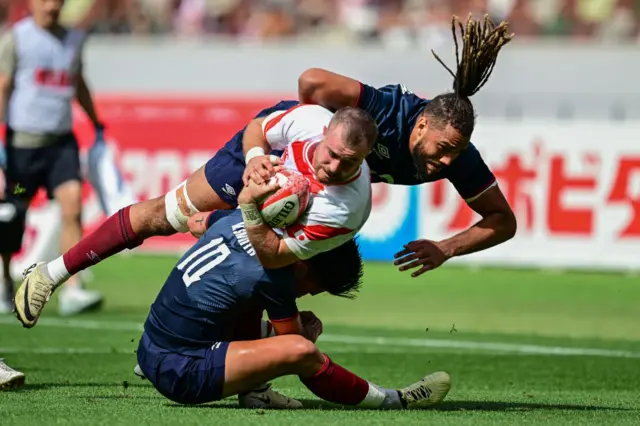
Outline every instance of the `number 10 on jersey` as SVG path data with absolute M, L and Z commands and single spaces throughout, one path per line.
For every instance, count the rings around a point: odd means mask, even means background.
M 216 238 L 192 253 L 177 266 L 177 270 L 184 271 L 182 278 L 187 287 L 197 282 L 201 279 L 202 275 L 209 271 L 224 261 L 229 256 L 230 251 L 226 244 L 223 243 L 223 238 Z

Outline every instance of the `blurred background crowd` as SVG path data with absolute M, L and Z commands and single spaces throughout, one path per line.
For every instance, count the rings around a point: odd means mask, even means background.
M 168 35 L 181 37 L 208 36 L 232 37 L 241 41 L 256 42 L 292 38 L 325 43 L 347 44 L 354 43 L 376 43 L 392 47 L 431 46 L 449 37 L 451 14 L 457 14 L 464 18 L 470 12 L 480 15 L 486 11 L 497 21 L 506 19 L 519 38 L 564 37 L 594 41 L 639 42 L 640 0 L 67 0 L 63 13 L 63 22 L 101 34 Z M 26 0 L 0 0 L 0 19 L 6 26 L 27 14 Z

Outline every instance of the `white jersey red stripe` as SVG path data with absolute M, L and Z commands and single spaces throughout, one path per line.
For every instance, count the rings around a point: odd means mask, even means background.
M 356 174 L 344 184 L 326 186 L 317 181 L 312 164 L 314 150 L 326 131 L 333 114 L 324 108 L 316 105 L 300 105 L 285 111 L 277 111 L 268 116 L 263 123 L 263 132 L 267 141 L 273 149 L 283 150 L 284 168 L 297 171 L 309 179 L 311 186 L 310 206 L 298 223 L 286 229 L 282 236 L 289 248 L 301 259 L 307 259 L 316 254 L 330 250 L 348 241 L 361 229 L 371 213 L 371 186 L 369 166 L 364 162 Z

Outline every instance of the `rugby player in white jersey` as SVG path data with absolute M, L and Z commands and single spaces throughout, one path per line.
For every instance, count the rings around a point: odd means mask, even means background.
M 243 178 L 246 185 L 262 185 L 272 172 L 271 159 L 265 155 L 272 150 L 284 150 L 282 157 L 284 168 L 297 171 L 307 178 L 311 185 L 310 207 L 298 223 L 285 229 L 281 236 L 263 222 L 255 201 L 245 196 L 246 190 L 240 194 L 238 201 L 245 217 L 250 216 L 255 225 L 247 228 L 248 235 L 256 250 L 262 265 L 268 268 L 280 268 L 329 250 L 353 238 L 368 219 L 371 209 L 371 194 L 370 171 L 364 160 L 377 136 L 377 128 L 368 114 L 355 108 L 345 108 L 333 114 L 324 108 L 314 105 L 300 105 L 287 110 L 275 112 L 265 118 L 255 119 L 246 129 L 243 144 L 248 164 Z

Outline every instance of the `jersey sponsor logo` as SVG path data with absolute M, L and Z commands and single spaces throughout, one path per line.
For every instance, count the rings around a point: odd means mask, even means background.
M 390 155 L 389 151 L 387 147 L 379 143 L 378 143 L 374 146 L 373 150 L 376 155 L 380 158 L 390 159 Z
M 101 260 L 101 259 L 92 249 L 90 252 L 86 253 L 87 258 L 95 264 L 99 263 Z
M 236 197 L 236 193 L 233 187 L 228 184 L 225 184 L 225 185 L 222 189 L 223 192 L 232 197 Z
M 24 298 L 23 303 L 23 310 L 24 316 L 28 322 L 31 322 L 37 319 L 36 318 L 30 311 L 29 298 L 29 290 L 30 278 L 28 278 L 26 283 L 25 286 Z
M 75 82 L 75 76 L 71 74 L 64 70 L 57 70 L 51 69 L 37 68 L 34 75 L 36 84 L 41 86 L 58 87 L 68 87 L 72 86 Z

